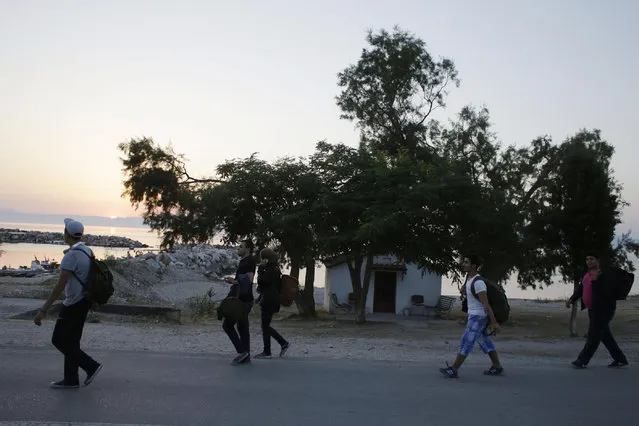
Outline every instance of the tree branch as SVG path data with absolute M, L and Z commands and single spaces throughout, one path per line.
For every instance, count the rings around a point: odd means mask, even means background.
M 181 182 L 180 181 L 180 185 L 186 185 L 202 183 L 226 183 L 229 181 L 226 181 L 218 179 L 197 179 L 190 176 L 184 167 L 182 171 L 183 174 L 186 178 L 187 179 Z
M 543 186 L 551 172 L 553 168 L 557 166 L 559 160 L 559 156 L 556 152 L 549 161 L 544 167 L 542 171 L 535 182 L 532 186 L 527 192 L 522 199 L 519 206 L 525 207 L 532 197 L 537 190 Z

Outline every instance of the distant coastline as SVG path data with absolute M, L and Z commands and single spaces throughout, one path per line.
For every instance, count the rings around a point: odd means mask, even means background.
M 5 243 L 21 243 L 44 244 L 61 245 L 65 244 L 62 232 L 49 232 L 4 228 L 0 228 L 0 242 Z M 148 248 L 148 245 L 136 240 L 127 237 L 84 234 L 82 241 L 89 246 L 119 248 Z
M 142 218 L 138 217 L 120 217 L 114 218 L 99 216 L 89 216 L 69 214 L 64 215 L 60 214 L 47 214 L 27 213 L 9 209 L 0 209 L 0 222 L 21 223 L 48 224 L 62 224 L 65 218 L 70 217 L 83 223 L 83 225 L 134 228 L 149 228 L 144 223 Z

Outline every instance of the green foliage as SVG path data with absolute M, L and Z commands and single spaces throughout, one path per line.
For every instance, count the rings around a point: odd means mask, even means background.
M 102 260 L 109 268 L 113 268 L 117 265 L 117 261 L 115 257 L 112 255 L 106 255 Z
M 315 262 L 343 257 L 348 262 L 359 317 L 362 321 L 374 255 L 394 255 L 399 260 L 460 279 L 457 260 L 461 255 L 475 253 L 484 259 L 482 274 L 501 282 L 516 273 L 520 287 L 548 285 L 557 270 L 571 283 L 582 273 L 585 250 L 602 250 L 613 262 L 633 270 L 629 254 L 639 255 L 639 244 L 626 233 L 612 246 L 616 227 L 620 222 L 620 209 L 626 205 L 609 166 L 614 149 L 602 139 L 599 131 L 581 131 L 558 146 L 545 136 L 534 139 L 527 147 L 501 146 L 492 130 L 488 108 L 464 107 L 454 120 L 444 125 L 430 118 L 434 109 L 444 107 L 448 86 L 459 85 L 457 70 L 450 59 L 433 60 L 423 41 L 396 27 L 393 32 L 369 32 L 361 58 L 338 74 L 340 118 L 356 121 L 362 135 L 359 147 L 318 142 L 314 153 L 306 158 L 284 157 L 270 163 L 252 155 L 246 158 L 229 160 L 217 166 L 215 178 L 193 178 L 187 173 L 184 155 L 176 154 L 171 147 L 161 148 L 147 137 L 120 144 L 125 175 L 124 194 L 136 208 L 142 206 L 145 223 L 163 235 L 163 247 L 180 242 L 206 242 L 217 235 L 231 245 L 246 237 L 256 239 L 258 247 L 275 246 L 292 271 L 307 268 L 305 294 L 311 310 Z M 194 301 L 194 306 L 205 305 L 204 299 Z
M 519 277 L 520 283 L 530 284 L 538 280 L 550 280 L 554 267 L 548 267 L 538 250 L 539 242 L 530 226 L 530 216 L 532 212 L 545 209 L 547 204 L 543 199 L 540 191 L 548 182 L 549 173 L 555 166 L 556 150 L 548 138 L 536 138 L 528 148 L 517 148 L 513 146 L 502 148 L 491 129 L 490 117 L 487 108 L 476 109 L 466 106 L 448 128 L 433 128 L 432 133 L 437 141 L 440 156 L 456 163 L 461 173 L 471 180 L 474 188 L 467 196 L 465 209 L 457 211 L 451 219 L 457 225 L 455 239 L 459 254 L 474 253 L 483 258 L 482 274 L 496 281 L 505 281 L 516 269 L 520 272 Z M 455 280 L 462 279 L 455 275 Z
M 615 149 L 601 138 L 600 130 L 589 131 L 583 130 L 565 141 L 559 148 L 559 165 L 553 176 L 553 181 L 547 187 L 550 207 L 545 217 L 542 244 L 546 250 L 549 262 L 555 264 L 566 281 L 574 283 L 579 281 L 585 271 L 585 258 L 588 250 L 596 250 L 607 261 L 622 260 L 624 248 L 632 250 L 637 245 L 627 237 L 616 249 L 612 245 L 617 225 L 621 223 L 621 208 L 626 205 L 621 196 L 621 186 L 613 179 L 610 162 Z
M 125 157 L 121 159 L 125 176 L 123 197 L 127 197 L 135 208 L 144 207 L 143 215 L 144 223 L 162 234 L 162 247 L 170 247 L 178 242 L 191 242 L 206 243 L 218 229 L 216 225 L 201 207 L 203 193 L 220 180 L 213 179 L 195 179 L 190 177 L 186 171 L 184 155 L 175 154 L 170 146 L 163 148 L 159 146 L 150 138 L 140 138 L 118 145 Z
M 444 107 L 449 84 L 460 85 L 453 61 L 446 58 L 436 61 L 427 50 L 424 42 L 407 32 L 395 27 L 392 33 L 382 30 L 375 34 L 370 30 L 366 39 L 370 46 L 364 49 L 358 62 L 348 67 L 338 74 L 338 86 L 344 89 L 337 98 L 337 104 L 342 111 L 341 119 L 355 120 L 361 132 L 362 142 L 376 150 L 381 150 L 395 156 L 400 150 L 405 149 L 412 154 L 416 154 L 419 148 L 427 147 L 427 127 L 426 120 L 436 108 Z

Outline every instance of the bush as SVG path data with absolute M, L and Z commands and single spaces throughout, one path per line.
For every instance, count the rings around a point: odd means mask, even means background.
M 212 300 L 215 293 L 211 289 L 207 294 L 200 296 L 195 296 L 188 299 L 188 305 L 192 322 L 193 322 L 203 319 L 217 318 L 217 309 L 218 303 Z
M 112 255 L 107 255 L 109 256 L 105 256 L 102 260 L 109 268 L 111 268 L 115 267 L 117 262 L 116 258 Z

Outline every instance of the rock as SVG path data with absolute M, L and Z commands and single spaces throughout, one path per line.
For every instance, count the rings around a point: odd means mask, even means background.
M 0 228 L 0 242 L 21 243 L 50 244 L 64 244 L 62 232 L 49 232 L 26 230 Z M 126 237 L 107 235 L 97 235 L 85 234 L 81 239 L 89 246 L 117 247 L 126 248 L 145 248 L 149 246 Z
M 157 270 L 161 269 L 162 264 L 156 260 L 150 258 L 146 260 L 147 265 L 151 267 L 153 269 Z
M 158 259 L 163 265 L 168 266 L 172 263 L 172 260 L 170 256 L 165 253 L 160 253 L 160 255 L 158 255 Z

